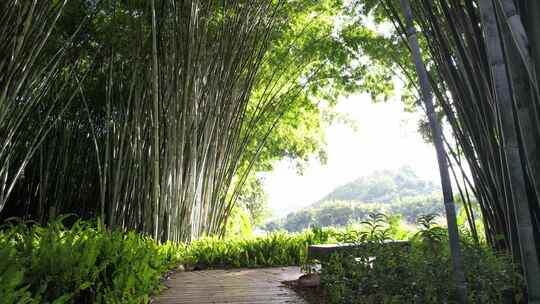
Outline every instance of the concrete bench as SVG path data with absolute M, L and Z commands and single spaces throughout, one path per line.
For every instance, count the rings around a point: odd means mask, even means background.
M 308 259 L 322 261 L 326 260 L 330 257 L 332 253 L 337 252 L 345 252 L 351 250 L 365 249 L 370 243 L 343 243 L 339 244 L 332 244 L 310 245 L 308 247 Z M 409 241 L 395 240 L 389 240 L 384 242 L 380 244 L 385 247 L 387 246 L 391 247 L 395 246 L 403 249 L 407 249 L 410 245 Z

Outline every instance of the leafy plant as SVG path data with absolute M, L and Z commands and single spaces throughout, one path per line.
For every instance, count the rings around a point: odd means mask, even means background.
M 418 237 L 429 249 L 434 250 L 441 244 L 446 237 L 446 230 L 438 225 L 436 224 L 437 214 L 429 214 L 427 215 L 423 215 L 418 218 L 417 222 L 419 226 L 419 231 L 415 235 L 415 237 Z
M 67 228 L 63 223 L 69 220 L 64 216 L 44 227 L 31 222 L 11 221 L 0 230 L 0 298 L 2 303 L 147 303 L 151 294 L 158 289 L 162 274 L 182 263 L 188 269 L 287 266 L 292 265 L 308 265 L 307 249 L 310 244 L 345 242 L 367 243 L 367 247 L 332 256 L 323 266 L 321 276 L 328 303 L 446 303 L 452 300 L 452 292 L 447 283 L 451 277 L 450 260 L 444 228 L 438 226 L 434 215 L 423 216 L 418 220 L 420 231 L 411 238 L 409 247 L 386 246 L 384 241 L 404 234 L 396 226 L 396 219 L 380 214 L 373 214 L 360 226 L 351 226 L 344 229 L 328 228 L 315 228 L 296 233 L 274 232 L 263 236 L 225 239 L 205 238 L 187 244 L 167 242 L 161 244 L 135 232 L 109 231 L 96 222 L 77 221 Z M 478 244 L 469 236 L 463 235 L 464 259 L 471 303 L 499 303 L 507 293 L 523 296 L 521 279 L 508 257 L 495 253 L 485 245 Z M 317 271 L 319 267 L 305 266 L 304 270 L 310 272 Z
M 436 215 L 421 216 L 418 220 L 420 230 L 411 238 L 409 247 L 385 246 L 383 241 L 390 223 L 383 223 L 384 217 L 379 215 L 372 215 L 365 225 L 369 228 L 362 233 L 359 241 L 367 244 L 364 248 L 334 255 L 323 265 L 321 279 L 328 303 L 452 303 L 455 299 L 454 291 L 448 283 L 451 279 L 451 260 L 446 239 L 447 235 L 446 230 L 436 224 Z M 496 254 L 486 244 L 479 244 L 466 234 L 463 238 L 464 258 L 470 303 L 501 303 L 508 294 L 522 295 L 521 289 L 522 283 L 513 265 L 507 256 Z
M 0 234 L 0 298 L 3 303 L 135 303 L 148 302 L 150 293 L 159 287 L 159 280 L 163 272 L 175 266 L 182 257 L 182 246 L 167 243 L 162 245 L 147 237 L 131 232 L 104 230 L 101 225 L 91 222 L 77 221 L 69 228 L 64 226 L 65 215 L 50 223 L 45 227 L 29 223 L 12 222 L 7 225 Z

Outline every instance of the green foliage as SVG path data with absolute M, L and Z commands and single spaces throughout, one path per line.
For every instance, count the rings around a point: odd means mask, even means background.
M 341 229 L 331 228 L 314 228 L 293 234 L 278 232 L 256 237 L 206 238 L 187 244 L 159 243 L 133 232 L 109 231 L 89 222 L 77 221 L 69 229 L 58 220 L 45 227 L 25 224 L 7 225 L 0 234 L 0 303 L 147 303 L 151 293 L 159 287 L 159 279 L 163 273 L 179 264 L 185 265 L 187 269 L 256 267 L 299 265 L 307 263 L 307 247 L 311 244 L 363 242 L 370 244 L 365 250 L 348 252 L 342 255 L 334 255 L 323 267 L 322 280 L 329 303 L 411 303 L 418 301 L 425 303 L 445 303 L 453 296 L 448 283 L 451 275 L 451 262 L 447 242 L 446 230 L 436 225 L 434 216 L 428 215 L 419 219 L 420 231 L 413 235 L 400 226 L 399 218 L 380 214 L 370 214 L 362 224 Z M 521 281 L 507 257 L 495 254 L 492 250 L 465 237 L 463 243 L 471 303 L 499 303 L 505 290 L 513 290 L 520 294 Z M 385 240 L 410 238 L 411 244 L 408 250 L 382 246 Z
M 406 249 L 398 247 L 384 246 L 383 241 L 387 239 L 388 227 L 384 225 L 384 218 L 380 216 L 373 216 L 365 223 L 369 229 L 359 237 L 359 241 L 368 242 L 368 246 L 361 250 L 354 250 L 341 255 L 335 254 L 323 266 L 321 276 L 328 303 L 454 303 L 454 295 L 451 286 L 451 260 L 447 242 L 446 230 L 434 224 L 435 215 L 428 215 L 419 219 L 420 230 L 410 241 L 410 246 Z M 520 294 L 522 284 L 508 257 L 495 254 L 492 249 L 484 245 L 475 244 L 471 238 L 462 238 L 465 267 L 469 292 L 469 303 L 502 303 L 507 291 L 510 290 Z
M 250 143 L 245 157 L 257 154 L 257 161 L 254 166 L 255 171 L 270 171 L 276 160 L 288 158 L 294 161 L 300 170 L 311 155 L 318 155 L 324 161 L 324 111 L 320 104 L 335 105 L 339 96 L 353 92 L 355 88 L 354 82 L 363 76 L 359 73 L 351 76 L 351 62 L 355 57 L 345 48 L 341 47 L 344 42 L 336 33 L 336 26 L 343 10 L 343 0 L 321 0 L 317 1 L 290 1 L 279 10 L 278 24 L 272 33 L 272 41 L 265 59 L 259 70 L 248 109 L 249 116 L 260 112 L 259 104 L 262 99 L 272 99 L 272 113 L 255 125 L 247 127 L 245 132 L 257 132 L 263 134 L 271 128 L 272 132 L 268 133 L 265 144 L 259 151 L 257 148 L 258 140 Z M 279 115 L 279 122 L 274 118 Z M 331 112 L 330 106 L 325 110 Z
M 286 218 L 268 223 L 264 226 L 266 230 L 271 231 L 282 229 L 292 232 L 302 231 L 304 229 L 315 226 L 328 227 L 332 226 L 337 227 L 344 227 L 365 220 L 370 213 L 382 213 L 391 214 L 402 218 L 408 223 L 414 222 L 414 219 L 419 215 L 426 212 L 439 213 L 443 213 L 443 207 L 440 195 L 435 194 L 430 196 L 421 196 L 406 198 L 399 202 L 387 204 L 342 202 L 340 201 L 324 203 L 317 208 L 308 208 L 289 214 Z
M 258 153 L 254 171 L 269 171 L 276 160 L 287 158 L 294 160 L 300 172 L 308 157 L 316 155 L 322 162 L 326 161 L 324 125 L 340 118 L 332 110 L 340 97 L 359 92 L 369 93 L 374 100 L 387 100 L 394 91 L 393 74 L 398 67 L 390 56 L 385 56 L 390 52 L 402 58 L 405 64 L 409 64 L 407 48 L 394 48 L 396 40 L 382 38 L 375 31 L 364 26 L 358 31 L 358 17 L 349 6 L 351 1 L 333 0 L 303 1 L 288 1 L 279 12 L 281 22 L 272 34 L 273 38 L 266 59 L 258 71 L 258 78 L 255 84 L 249 106 L 250 114 L 256 111 L 260 96 L 267 94 L 276 100 L 273 112 L 282 113 L 279 121 L 268 135 L 265 146 Z M 275 121 L 268 119 L 252 127 L 265 131 Z M 247 154 L 256 153 L 253 142 Z
M 253 233 L 252 228 L 253 226 L 251 222 L 250 214 L 245 209 L 238 206 L 235 206 L 232 211 L 229 220 L 227 221 L 227 225 L 226 229 L 225 236 L 230 238 L 233 237 L 244 237 L 249 236 Z
M 298 233 L 288 233 L 281 231 L 269 233 L 263 236 L 251 237 L 236 237 L 223 239 L 217 238 L 206 238 L 194 241 L 187 246 L 181 254 L 188 269 L 194 267 L 198 269 L 213 268 L 260 267 L 281 266 L 302 265 L 307 262 L 307 249 L 309 245 L 331 243 L 346 243 L 359 240 L 359 236 L 364 235 L 372 236 L 374 232 L 378 233 L 380 227 L 384 227 L 384 237 L 394 239 L 405 239 L 410 233 L 399 226 L 399 218 L 386 216 L 379 214 L 376 229 L 368 229 L 358 226 L 349 226 L 341 229 L 333 228 L 322 228 L 314 227 Z
M 44 227 L 30 223 L 16 223 L 12 221 L 5 225 L 0 233 L 0 303 L 145 303 L 149 301 L 149 295 L 159 287 L 159 280 L 162 274 L 180 264 L 197 268 L 234 267 L 252 267 L 301 265 L 306 262 L 308 245 L 345 239 L 351 231 L 339 231 L 332 229 L 315 229 L 296 234 L 278 232 L 259 237 L 221 239 L 217 238 L 204 238 L 188 244 L 167 242 L 162 244 L 134 232 L 109 231 L 94 223 L 77 220 L 68 228 L 62 222 L 67 220 L 63 216 Z
M 16 249 L 14 245 L 2 241 L 0 249 L 0 298 L 2 299 L 2 303 L 36 303 L 32 298 L 27 286 L 24 286 L 24 271 L 18 267 L 17 263 L 13 263 L 16 255 Z
M 179 258 L 177 246 L 170 244 L 160 245 L 149 238 L 132 232 L 126 233 L 119 231 L 107 231 L 92 223 L 77 221 L 68 229 L 62 223 L 61 218 L 44 227 L 36 225 L 30 226 L 21 223 L 7 225 L 0 235 L 0 298 L 2 303 L 146 303 L 149 299 L 149 294 L 159 286 L 159 279 L 162 273 L 176 264 Z
M 264 189 L 263 179 L 253 174 L 251 174 L 246 181 L 238 197 L 236 204 L 237 207 L 248 213 L 249 219 L 249 224 L 252 226 L 256 226 L 260 224 L 269 216 L 271 212 L 268 207 L 268 196 Z
M 186 252 L 187 260 L 195 263 L 193 266 L 197 268 L 207 268 L 224 267 L 228 268 L 245 267 L 256 267 L 300 265 L 306 261 L 307 246 L 311 244 L 320 243 L 320 241 L 314 233 L 307 231 L 300 234 L 289 234 L 281 232 L 273 233 L 263 237 L 226 239 L 208 238 L 195 241 L 188 247 Z
M 135 179 L 148 186 L 146 162 L 136 158 L 148 155 L 138 150 L 148 148 L 150 116 L 137 117 L 148 110 L 150 64 L 151 31 L 148 1 L 100 1 L 74 0 L 67 2 L 66 9 L 51 34 L 45 50 L 44 63 L 63 46 L 69 45 L 69 61 L 78 62 L 73 68 L 74 78 L 65 83 L 77 89 L 72 102 L 33 158 L 28 161 L 27 168 L 13 191 L 14 197 L 6 205 L 3 217 L 19 216 L 46 223 L 48 207 L 55 207 L 59 213 L 74 213 L 86 219 L 100 215 L 108 225 L 125 224 L 122 228 L 148 232 L 150 228 L 136 219 L 116 219 L 114 204 L 119 203 L 128 209 L 148 202 L 147 186 L 132 186 Z M 208 194 L 203 200 L 201 206 L 211 205 L 209 214 L 219 217 L 210 229 L 221 230 L 233 207 L 230 203 L 241 190 L 245 177 L 251 172 L 270 171 L 275 161 L 286 158 L 296 161 L 300 165 L 315 154 L 324 162 L 324 124 L 333 118 L 331 109 L 340 96 L 351 93 L 360 87 L 380 89 L 380 82 L 371 80 L 360 83 L 368 65 L 357 68 L 352 64 L 358 57 L 354 48 L 342 47 L 355 39 L 344 39 L 338 29 L 346 0 L 320 0 L 316 1 L 278 1 L 280 7 L 266 20 L 275 25 L 268 34 L 269 40 L 262 34 L 258 37 L 266 52 L 245 46 L 239 54 L 251 58 L 263 57 L 251 82 L 241 86 L 245 91 L 228 94 L 216 103 L 222 105 L 236 102 L 236 97 L 249 98 L 249 102 L 233 112 L 242 116 L 238 136 L 218 136 L 228 148 L 216 150 L 231 156 L 231 161 L 208 170 L 217 176 L 225 175 L 217 172 L 230 165 L 225 178 L 212 189 L 206 181 L 201 183 Z M 186 166 L 193 157 L 183 146 L 184 142 L 204 142 L 206 132 L 194 132 L 196 138 L 178 136 L 172 139 L 177 132 L 183 134 L 193 129 L 189 121 L 193 118 L 200 130 L 208 121 L 208 129 L 216 128 L 205 118 L 198 118 L 205 110 L 184 113 L 189 105 L 212 104 L 197 98 L 213 99 L 212 88 L 222 91 L 246 76 L 231 77 L 231 82 L 217 82 L 201 76 L 203 86 L 187 84 L 184 79 L 198 79 L 187 74 L 199 68 L 184 69 L 182 65 L 161 68 L 165 75 L 160 78 L 160 114 L 157 121 L 162 131 L 160 158 L 176 157 L 185 161 L 177 166 Z M 214 1 L 202 1 L 200 7 L 201 20 L 207 20 L 190 29 L 196 32 L 201 29 L 202 49 L 210 49 L 208 60 L 202 55 L 192 56 L 194 67 L 200 62 L 202 71 L 213 70 L 207 66 L 231 57 L 231 44 L 224 44 L 216 37 L 222 32 L 223 9 L 232 14 L 238 8 L 252 5 L 227 5 Z M 200 52 L 201 48 L 189 46 L 198 44 L 180 33 L 176 44 L 166 29 L 171 28 L 172 3 L 158 5 L 158 25 L 164 29 L 158 33 L 159 56 L 171 56 L 169 50 L 177 49 L 176 59 L 192 58 L 181 54 L 185 51 Z M 163 84 L 168 83 L 165 70 L 177 70 L 179 82 L 204 94 L 185 93 L 190 89 L 176 83 L 169 89 Z M 261 202 L 248 199 L 248 211 L 254 223 L 261 221 Z M 174 128 L 167 120 L 169 115 L 181 118 L 188 123 Z M 238 71 L 247 68 L 239 58 L 231 62 L 231 70 Z M 174 100 L 183 104 L 175 109 L 183 114 L 171 115 Z M 227 218 L 224 211 L 212 210 L 213 206 L 226 206 Z M 106 198 L 94 199 L 104 188 Z M 189 222 L 189 211 L 183 211 L 184 222 Z M 166 177 L 168 169 L 173 165 L 162 168 L 161 173 Z M 135 196 L 139 202 L 122 199 L 129 196 Z M 30 202 L 30 208 L 19 208 L 20 204 Z M 125 127 L 141 123 L 141 128 Z M 162 191 L 172 191 L 164 183 Z M 209 159 L 198 164 L 215 163 Z M 204 179 L 212 174 L 196 175 Z M 233 144 L 236 137 L 245 139 Z M 103 214 L 99 203 L 106 205 Z M 172 147 L 172 142 L 178 142 L 178 147 Z M 233 147 L 243 147 L 233 153 Z M 199 153 L 210 157 L 214 153 Z M 188 18 L 184 13 L 177 18 Z M 230 180 L 239 180 L 230 186 Z M 136 134 L 129 130 L 142 130 Z M 209 23 L 208 31 L 202 29 Z M 163 205 L 171 205 L 164 199 Z M 248 0 L 237 3 L 252 3 Z

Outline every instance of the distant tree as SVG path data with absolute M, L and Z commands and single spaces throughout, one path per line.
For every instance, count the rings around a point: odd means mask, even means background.
M 283 224 L 283 228 L 288 231 L 295 232 L 300 231 L 311 226 L 316 226 L 314 215 L 312 210 L 303 210 L 298 212 L 289 214 L 286 218 Z
M 315 212 L 315 225 L 323 227 L 326 226 L 344 226 L 348 224 L 353 217 L 354 211 L 353 205 L 348 202 L 333 202 L 335 203 L 324 204 L 319 208 Z

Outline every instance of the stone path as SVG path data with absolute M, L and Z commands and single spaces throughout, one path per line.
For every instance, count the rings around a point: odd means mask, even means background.
M 298 279 L 301 274 L 299 267 L 282 267 L 278 268 L 245 269 L 227 270 L 211 270 L 175 273 L 165 284 L 168 288 L 152 302 L 158 304 L 183 304 L 187 303 L 206 304 L 213 303 L 218 304 L 222 303 L 235 304 L 258 304 L 281 303 L 306 304 L 306 302 L 292 290 L 284 286 L 280 282 Z

